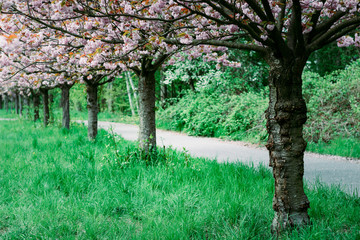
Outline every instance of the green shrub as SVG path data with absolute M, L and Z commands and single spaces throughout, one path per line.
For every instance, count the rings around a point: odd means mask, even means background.
M 177 104 L 166 109 L 158 111 L 158 125 L 171 130 L 184 131 L 190 135 L 214 137 L 224 137 L 241 140 L 248 139 L 248 135 L 255 137 L 258 136 L 265 137 L 264 128 L 265 124 L 264 117 L 264 112 L 267 107 L 267 101 L 264 92 L 259 93 L 250 92 L 239 95 L 227 96 L 228 95 L 214 93 L 210 94 L 201 93 L 197 94 L 190 93 L 183 98 Z
M 354 138 L 359 140 L 360 136 L 360 86 L 359 82 L 360 76 L 360 61 L 356 61 L 344 70 L 336 71 L 331 74 L 321 77 L 317 74 L 309 72 L 305 72 L 303 77 L 304 83 L 304 96 L 306 100 L 308 108 L 308 120 L 305 125 L 304 132 L 306 139 L 316 143 L 320 140 L 327 143 L 337 138 Z

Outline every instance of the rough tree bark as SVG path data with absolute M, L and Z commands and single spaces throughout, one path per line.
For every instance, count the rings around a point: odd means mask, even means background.
M 88 118 L 88 138 L 91 139 L 95 139 L 97 135 L 98 127 L 97 125 L 98 121 L 98 115 L 97 117 L 98 111 L 98 102 L 97 104 L 98 98 L 98 85 L 96 84 L 92 84 L 88 82 L 86 85 L 87 86 L 86 91 L 87 89 L 87 98 Z
M 63 84 L 60 88 L 61 88 L 61 98 L 62 116 L 62 127 L 68 129 L 70 129 L 70 97 L 69 99 L 70 93 L 70 89 L 72 86 L 67 84 Z
M 140 148 L 147 154 L 156 147 L 156 137 L 155 114 L 155 71 L 147 71 L 144 69 L 138 74 L 139 80 L 139 84 L 138 88 L 139 92 L 139 136 Z
M 45 127 L 48 126 L 49 122 L 49 96 L 48 89 L 41 89 L 41 91 L 43 99 L 43 123 Z
M 272 232 L 278 232 L 291 227 L 309 224 L 310 220 L 307 211 L 309 207 L 309 202 L 307 197 L 304 192 L 303 184 L 304 164 L 303 160 L 306 143 L 303 137 L 303 125 L 306 121 L 307 117 L 306 115 L 307 111 L 305 102 L 302 95 L 302 82 L 301 75 L 306 62 L 306 57 L 294 59 L 278 59 L 271 57 L 267 59 L 270 66 L 269 87 L 270 93 L 269 100 L 269 107 L 266 114 L 267 120 L 267 128 L 269 135 L 267 146 L 270 156 L 270 165 L 273 169 L 273 173 L 275 181 L 275 194 L 273 200 L 273 207 L 275 214 L 272 225 Z
M 34 121 L 37 122 L 35 121 L 39 120 L 39 111 L 40 101 L 40 97 L 39 93 L 33 93 L 33 98 L 34 114 Z

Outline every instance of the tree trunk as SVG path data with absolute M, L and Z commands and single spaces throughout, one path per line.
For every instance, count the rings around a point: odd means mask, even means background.
M 139 103 L 137 94 L 137 90 L 134 85 L 133 78 L 132 80 L 131 73 L 129 72 L 125 73 L 127 74 L 127 77 L 128 79 L 132 90 L 135 103 L 136 108 L 139 112 Z
M 98 125 L 97 127 L 98 121 L 97 115 L 98 113 L 98 89 L 98 85 L 94 84 L 91 84 L 87 83 L 87 98 L 88 118 L 88 138 L 91 139 L 95 139 L 97 135 Z
M 189 85 L 192 92 L 193 92 L 197 91 L 195 89 L 195 80 L 194 79 L 190 79 L 189 81 Z
M 160 84 L 160 97 L 161 107 L 164 108 L 165 108 L 165 102 L 168 96 L 167 97 L 168 93 L 167 90 L 167 86 L 164 82 L 165 78 L 164 74 L 162 74 Z
M 70 93 L 70 88 L 72 87 L 67 84 L 65 84 L 61 86 L 61 98 L 62 116 L 62 127 L 68 129 L 70 129 L 70 97 L 69 99 Z
M 3 95 L 0 94 L 0 109 L 3 109 Z
M 22 95 L 19 94 L 18 96 L 19 106 L 19 115 L 22 116 L 23 108 L 23 104 Z
M 177 97 L 176 92 L 175 84 L 173 81 L 171 84 L 171 96 L 172 98 L 176 98 Z
M 113 85 L 114 84 L 110 83 L 108 85 L 108 97 L 107 102 L 108 112 L 111 112 L 109 113 L 113 112 Z
M 27 110 L 26 112 L 29 119 L 31 119 L 31 113 L 30 111 L 31 107 L 30 100 L 29 96 L 25 95 L 24 101 L 24 105 L 26 105 L 26 110 Z
M 6 112 L 8 113 L 9 109 L 9 103 L 8 96 L 9 95 L 5 94 L 4 99 Z
M 39 120 L 39 111 L 40 101 L 40 97 L 38 93 L 34 93 L 33 95 L 33 99 L 34 113 L 34 121 L 37 122 L 35 121 Z
M 269 135 L 267 146 L 270 156 L 270 165 L 273 169 L 273 174 L 275 181 L 275 194 L 273 200 L 273 207 L 275 214 L 272 225 L 272 232 L 278 233 L 287 228 L 309 224 L 310 220 L 307 211 L 309 207 L 309 202 L 307 197 L 304 192 L 303 184 L 304 164 L 303 160 L 306 143 L 303 138 L 303 125 L 306 121 L 307 117 L 306 115 L 307 111 L 305 102 L 302 95 L 302 81 L 301 76 L 306 60 L 302 59 L 295 59 L 292 61 L 284 61 L 276 59 L 270 59 L 269 63 L 270 67 L 269 85 L 270 95 L 269 107 L 266 114 L 267 120 L 267 128 Z
M 55 121 L 54 117 L 54 113 L 53 109 L 54 110 L 53 106 L 54 100 L 54 95 L 51 93 L 49 93 L 49 122 L 53 123 Z
M 43 99 L 43 123 L 45 127 L 48 126 L 49 120 L 49 96 L 48 89 L 41 89 L 41 91 Z
M 139 84 L 138 88 L 139 92 L 139 141 L 140 147 L 146 154 L 150 151 L 156 149 L 156 136 L 155 113 L 155 71 L 150 71 L 143 70 L 139 75 Z
M 127 91 L 130 107 L 132 115 L 133 116 L 135 116 L 135 112 L 133 103 L 130 89 L 129 78 L 130 76 L 127 75 L 126 80 L 125 78 L 126 82 Z
M 14 95 L 15 110 L 15 113 L 18 114 L 19 114 L 19 94 L 16 92 Z

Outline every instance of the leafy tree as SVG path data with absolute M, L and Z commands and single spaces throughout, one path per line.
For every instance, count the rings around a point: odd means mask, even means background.
M 353 61 L 359 58 L 359 50 L 356 46 L 351 46 L 347 48 L 339 48 L 336 43 L 331 43 L 311 54 L 307 66 L 310 70 L 310 71 L 318 73 L 321 77 L 336 70 L 343 69 L 349 64 Z

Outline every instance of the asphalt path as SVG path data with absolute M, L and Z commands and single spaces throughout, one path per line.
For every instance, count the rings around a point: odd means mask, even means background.
M 256 166 L 261 165 L 268 166 L 269 160 L 269 156 L 268 152 L 265 148 L 237 141 L 229 141 L 211 138 L 187 136 L 186 134 L 161 130 L 156 131 L 158 146 L 172 147 L 178 150 L 186 150 L 193 156 L 214 159 L 220 163 L 227 162 L 241 162 Z M 304 177 L 308 184 L 313 185 L 314 182 L 319 181 L 323 184 L 339 186 L 341 189 L 350 194 L 354 194 L 360 197 L 360 160 L 356 160 L 342 157 L 316 154 L 312 153 L 305 153 L 304 161 L 305 167 Z M 134 125 L 110 122 L 99 122 L 99 127 L 108 130 L 112 129 L 113 132 L 123 137 L 124 139 L 136 141 L 138 137 L 138 126 Z

